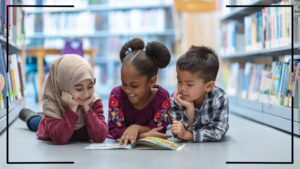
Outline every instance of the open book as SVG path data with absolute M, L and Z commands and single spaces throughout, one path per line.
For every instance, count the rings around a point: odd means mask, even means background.
M 184 144 L 175 143 L 175 142 L 157 137 L 146 137 L 136 141 L 136 143 L 132 144 L 124 145 L 120 145 L 120 144 L 116 142 L 110 143 L 93 143 L 83 149 L 93 149 L 91 150 L 100 149 L 104 150 L 113 149 L 131 149 L 135 148 L 142 149 L 148 149 L 167 150 L 181 150 L 184 146 Z

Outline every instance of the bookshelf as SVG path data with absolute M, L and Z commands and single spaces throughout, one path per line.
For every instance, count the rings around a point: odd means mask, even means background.
M 147 42 L 155 40 L 159 41 L 165 44 L 172 53 L 175 49 L 175 32 L 173 24 L 173 0 L 147 0 L 143 1 L 133 0 L 77 0 L 60 2 L 56 0 L 31 0 L 31 4 L 41 4 L 45 5 L 54 4 L 65 4 L 74 5 L 74 8 L 61 8 L 57 9 L 51 8 L 29 8 L 25 9 L 25 33 L 26 41 L 25 43 L 27 47 L 37 46 L 41 46 L 49 48 L 63 48 L 64 42 L 67 39 L 80 38 L 83 42 L 84 49 L 88 49 L 93 48 L 95 52 L 95 65 L 94 69 L 97 79 L 96 87 L 97 91 L 102 97 L 108 95 L 112 87 L 120 84 L 118 75 L 120 67 L 119 55 L 118 53 L 123 44 L 134 37 L 138 37 Z
M 299 100 L 299 84 L 295 85 L 299 80 L 299 71 L 297 72 L 300 56 L 300 39 L 299 35 L 300 15 L 294 9 L 294 60 L 291 60 L 291 22 L 285 20 L 291 16 L 289 7 L 288 10 L 276 8 L 268 9 L 261 7 L 252 8 L 250 7 L 240 7 L 242 8 L 220 9 L 223 13 L 220 18 L 220 25 L 221 29 L 219 36 L 220 49 L 219 53 L 224 64 L 221 70 L 218 81 L 226 90 L 229 95 L 230 112 L 269 126 L 285 131 L 290 132 L 291 130 L 292 102 L 291 95 L 298 98 L 294 98 L 294 119 L 293 123 L 294 127 L 294 134 L 300 137 L 300 121 Z M 291 0 L 260 0 L 244 2 L 241 4 L 235 4 L 239 1 L 227 0 L 225 5 L 220 2 L 223 6 L 228 5 L 289 5 L 293 4 L 295 9 L 300 8 L 300 4 Z M 294 74 L 291 73 L 292 64 L 294 67 Z
M 9 124 L 11 124 L 18 116 L 20 109 L 24 107 L 25 103 L 24 92 L 24 82 L 25 78 L 24 73 L 24 68 L 22 58 L 19 56 L 21 52 L 22 40 L 22 36 L 21 27 L 22 19 L 19 19 L 23 16 L 20 8 L 16 8 L 15 12 L 10 13 L 11 17 L 9 19 L 9 30 L 6 31 L 5 14 L 5 7 L 7 3 L 12 4 L 22 4 L 22 1 L 18 0 L 12 0 L 10 1 L 2 1 L 0 6 L 1 10 L 0 18 L 1 22 L 0 37 L 0 78 L 0 127 L 0 133 L 3 132 L 6 127 L 6 122 L 9 117 Z M 8 47 L 9 53 L 6 52 L 7 46 L 7 41 L 6 32 L 8 31 L 10 32 Z M 6 97 L 8 97 L 9 110 L 8 111 L 8 116 L 7 118 L 7 114 Z M 6 61 L 10 64 L 6 66 Z M 8 66 L 8 72 L 5 71 Z M 16 22 L 18 19 L 18 23 Z

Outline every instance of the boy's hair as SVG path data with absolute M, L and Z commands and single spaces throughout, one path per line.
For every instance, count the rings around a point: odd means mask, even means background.
M 177 60 L 177 64 L 176 65 L 178 69 L 188 71 L 192 73 L 199 73 L 200 77 L 206 82 L 210 81 L 215 80 L 218 72 L 219 66 L 219 62 L 218 57 L 214 50 L 210 48 L 203 46 L 193 46 Z
M 140 38 L 135 38 L 131 40 L 124 44 L 120 51 L 120 59 L 123 65 L 124 64 L 128 64 L 128 63 L 132 64 L 141 75 L 146 75 L 149 79 L 158 73 L 158 68 L 163 68 L 167 66 L 169 64 L 171 56 L 169 51 L 166 46 L 159 42 L 153 41 L 148 43 L 145 48 L 144 42 L 143 42 Z

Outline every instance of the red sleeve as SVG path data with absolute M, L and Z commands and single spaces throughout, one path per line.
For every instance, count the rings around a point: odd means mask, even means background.
M 152 129 L 153 128 L 163 126 L 163 129 L 159 132 L 165 133 L 167 129 L 168 123 L 169 125 L 170 109 L 170 99 L 168 95 L 162 102 L 162 103 L 155 114 L 153 118 L 149 124 L 148 127 Z
M 94 142 L 103 142 L 105 139 L 108 133 L 108 129 L 107 125 L 105 121 L 105 118 L 103 114 L 103 105 L 101 99 L 99 100 L 97 100 L 89 110 L 84 115 L 85 124 L 88 132 L 89 138 Z
M 46 132 L 51 139 L 56 144 L 64 144 L 68 143 L 72 136 L 78 119 L 78 115 L 74 112 L 72 110 L 68 109 L 63 114 L 63 115 L 62 119 L 60 119 L 49 117 L 45 117 L 45 128 Z
M 114 139 L 117 139 L 121 137 L 123 133 L 126 129 L 125 118 L 123 111 L 120 105 L 120 103 L 117 97 L 113 94 L 111 94 L 109 100 L 109 120 L 108 124 L 109 128 L 109 132 L 110 136 Z

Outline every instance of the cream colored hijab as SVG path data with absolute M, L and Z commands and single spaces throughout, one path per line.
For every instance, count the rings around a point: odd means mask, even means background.
M 85 59 L 78 55 L 72 54 L 65 54 L 55 61 L 51 66 L 50 71 L 48 77 L 46 81 L 44 94 L 43 99 L 43 113 L 47 116 L 55 118 L 62 119 L 63 114 L 65 111 L 65 105 L 61 98 L 62 91 L 67 91 L 73 86 L 74 86 L 82 81 L 87 79 L 91 79 L 94 83 L 95 81 L 92 69 L 89 63 Z M 77 112 L 76 112 L 79 116 L 79 118 L 76 125 L 75 130 L 79 129 L 84 125 L 83 114 L 83 110 L 81 106 L 79 106 Z M 100 97 L 94 94 L 96 102 Z

